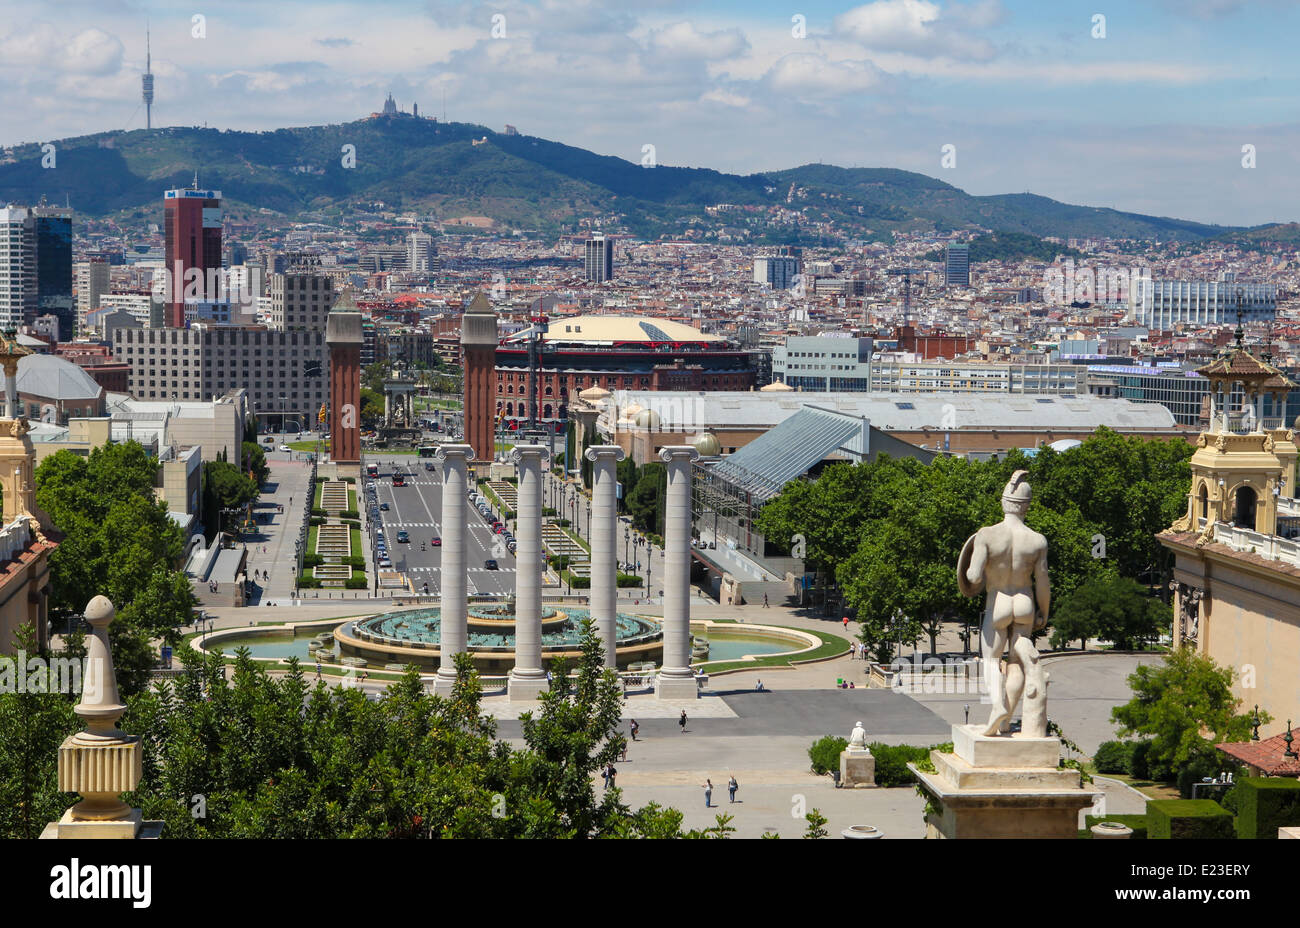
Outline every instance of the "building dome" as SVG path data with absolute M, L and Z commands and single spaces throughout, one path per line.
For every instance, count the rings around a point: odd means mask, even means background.
M 696 436 L 692 442 L 693 446 L 702 457 L 711 457 L 721 455 L 721 446 L 717 436 L 710 432 L 706 431 Z
M 784 383 L 779 382 L 775 382 L 760 388 L 759 392 L 792 392 L 795 389 Z
M 636 414 L 634 421 L 638 428 L 654 429 L 659 427 L 661 422 L 661 418 L 659 414 L 652 409 L 643 409 Z
M 605 400 L 612 396 L 611 392 L 599 386 L 594 386 L 579 392 L 578 397 L 583 400 L 590 403 L 594 403 Z

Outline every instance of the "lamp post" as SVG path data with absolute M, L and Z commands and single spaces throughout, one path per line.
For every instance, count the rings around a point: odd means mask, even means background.
M 625 555 L 624 562 L 627 563 L 630 558 L 630 553 L 629 548 L 631 535 L 630 528 L 625 526 Z

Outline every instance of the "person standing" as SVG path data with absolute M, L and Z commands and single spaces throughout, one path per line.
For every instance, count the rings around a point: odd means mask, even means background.
M 685 733 L 687 722 L 687 713 L 683 708 L 678 722 L 681 733 Z
M 711 808 L 712 806 L 711 801 L 713 786 L 710 779 L 706 778 L 706 782 L 703 787 L 705 792 L 706 808 Z
M 611 762 L 607 767 L 606 789 L 616 786 L 616 780 L 617 770 Z
M 738 787 L 738 783 L 734 775 L 731 775 L 728 782 L 729 802 L 734 803 L 735 801 L 735 797 Z
M 845 631 L 848 629 L 849 619 L 847 615 L 842 618 L 842 620 Z
M 604 789 L 608 791 L 610 776 L 610 765 L 606 764 L 604 768 L 602 768 L 602 777 L 604 784 Z
M 633 718 L 630 722 L 630 733 L 633 741 L 637 741 L 637 738 L 639 730 L 639 723 Z

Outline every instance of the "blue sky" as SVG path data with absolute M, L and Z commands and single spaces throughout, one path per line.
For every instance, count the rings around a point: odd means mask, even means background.
M 156 125 L 206 125 L 249 130 L 349 121 L 378 108 L 390 89 L 401 106 L 437 114 L 445 91 L 448 118 L 519 130 L 639 162 L 643 144 L 654 144 L 659 162 L 749 172 L 813 162 L 919 170 L 977 194 L 1029 191 L 1067 201 L 1234 225 L 1300 219 L 1300 139 L 1295 45 L 1300 9 L 1297 0 L 1038 0 L 875 0 L 859 3 L 542 0 L 491 2 L 193 2 L 183 6 L 124 0 L 49 3 L 0 0 L 0 144 L 144 126 L 138 98 L 146 19 L 152 24 Z M 941 146 L 956 145 L 956 167 L 941 167 Z M 1242 145 L 1255 145 L 1255 168 L 1242 167 Z M 1094 14 L 1105 15 L 1105 38 L 1094 38 Z

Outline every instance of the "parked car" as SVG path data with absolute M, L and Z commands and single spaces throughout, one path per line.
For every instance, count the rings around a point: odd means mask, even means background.
M 286 444 L 280 445 L 278 450 L 282 452 L 290 452 L 293 450 Z
M 383 568 L 391 568 L 392 564 L 390 560 L 387 556 L 381 556 L 379 562 L 379 566 Z
M 383 511 L 389 511 L 390 507 L 388 502 L 382 502 L 380 505 L 380 509 Z
M 262 439 L 263 444 L 274 445 L 276 440 L 271 436 L 267 436 Z

